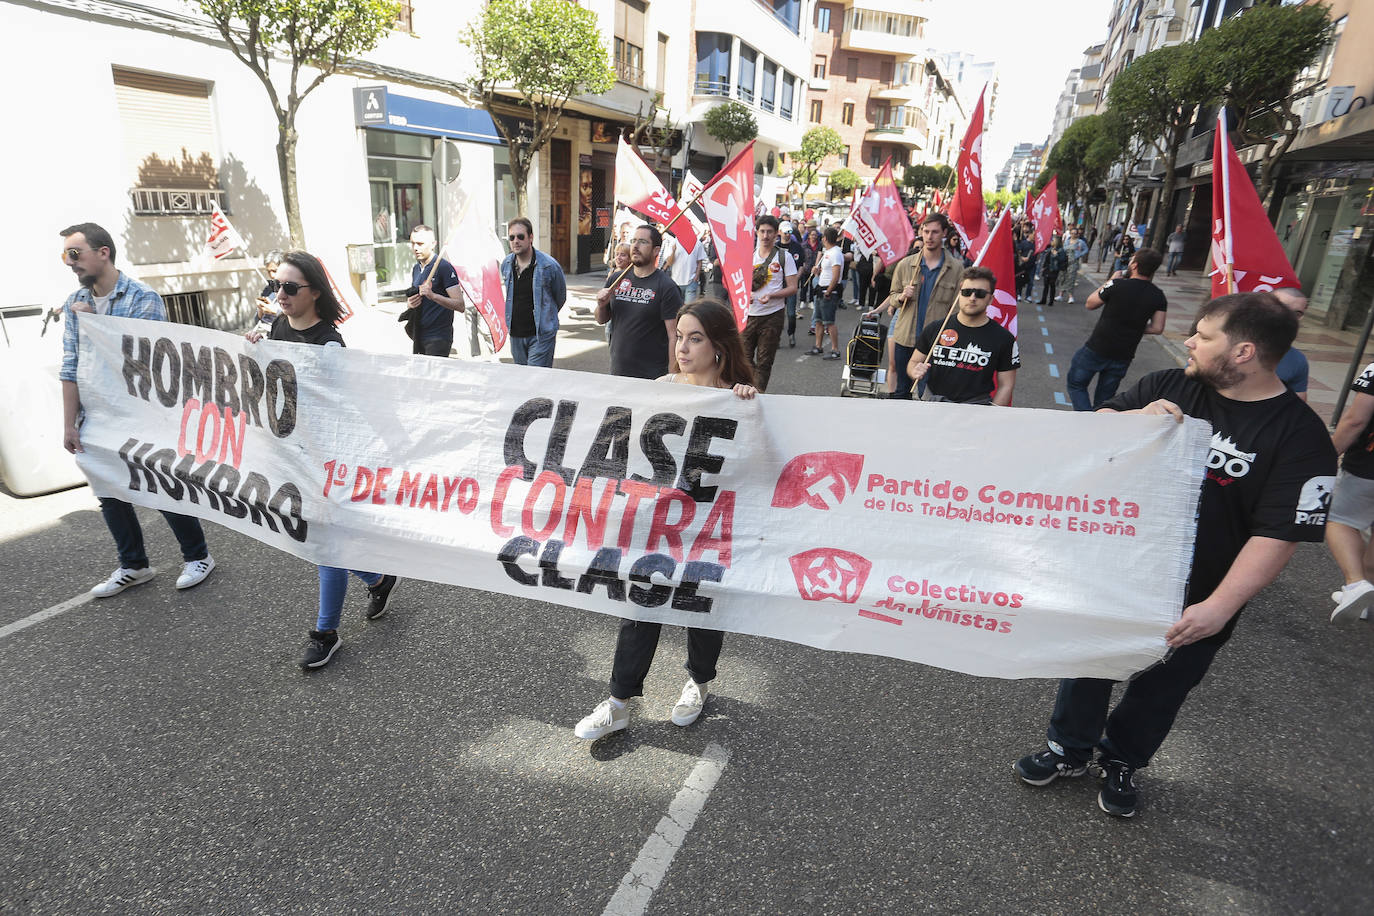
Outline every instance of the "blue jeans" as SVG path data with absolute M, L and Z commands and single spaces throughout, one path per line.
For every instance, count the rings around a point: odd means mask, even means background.
M 556 339 L 556 332 L 528 337 L 510 337 L 512 356 L 516 364 L 551 368 L 553 364 L 554 350 Z
M 913 387 L 913 381 L 908 374 L 907 369 L 908 364 L 916 351 L 914 347 L 903 346 L 894 342 L 893 346 L 894 354 L 894 368 L 896 380 L 894 390 L 890 397 L 894 399 L 910 399 Z M 917 400 L 923 398 L 926 390 L 926 382 L 923 378 L 917 387 Z
M 355 571 L 321 565 L 318 569 L 320 592 L 316 631 L 335 631 L 341 617 L 343 604 L 347 590 L 349 572 L 358 577 L 370 587 L 378 584 L 382 578 L 381 574 L 367 572 Z
M 798 294 L 787 297 L 785 306 L 786 316 L 786 333 L 790 336 L 795 334 L 798 302 Z
M 129 503 L 114 498 L 100 497 L 99 501 L 106 524 L 115 541 L 121 568 L 142 569 L 149 566 L 143 535 L 134 507 Z M 207 559 L 209 553 L 200 520 L 194 517 L 164 511 L 162 514 L 180 544 L 184 563 Z
M 446 338 L 426 338 L 421 340 L 421 353 L 425 355 L 449 358 L 453 343 L 452 337 Z
M 1175 274 L 1183 252 L 1170 252 L 1167 255 L 1166 272 L 1169 276 Z
M 1097 409 L 1114 396 L 1130 365 L 1130 360 L 1119 360 L 1102 357 L 1085 345 L 1074 354 L 1066 379 L 1066 387 L 1075 411 L 1089 411 Z M 1087 388 L 1096 374 L 1097 383 L 1093 396 L 1089 398 Z

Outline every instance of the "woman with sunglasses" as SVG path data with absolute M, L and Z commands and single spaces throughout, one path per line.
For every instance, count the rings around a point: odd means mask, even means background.
M 276 273 L 278 284 L 277 301 L 280 311 L 266 334 L 256 327 L 246 337 L 256 343 L 265 336 L 273 340 L 315 345 L 343 347 L 345 343 L 335 326 L 341 316 L 341 309 L 319 260 L 306 252 L 292 251 L 284 255 Z M 318 569 L 319 587 L 319 604 L 316 625 L 309 633 L 306 650 L 300 664 L 305 671 L 321 668 L 329 663 L 341 645 L 337 630 L 347 589 L 349 570 L 321 565 Z M 369 600 L 366 616 L 368 620 L 378 619 L 386 613 L 398 577 L 362 571 L 350 571 L 368 586 Z
M 740 399 L 753 399 L 758 393 L 732 310 L 718 300 L 706 298 L 686 304 L 677 313 L 675 348 L 679 371 L 659 378 L 659 382 L 729 389 Z M 627 727 L 629 718 L 628 699 L 643 695 L 643 685 L 650 668 L 659 639 L 662 624 L 623 619 L 620 625 L 613 661 L 609 696 L 575 726 L 576 737 L 593 741 Z M 713 679 L 723 642 L 722 631 L 687 627 L 688 650 L 686 668 L 690 676 L 669 717 L 674 724 L 685 728 L 700 717 L 707 694 L 707 683 Z

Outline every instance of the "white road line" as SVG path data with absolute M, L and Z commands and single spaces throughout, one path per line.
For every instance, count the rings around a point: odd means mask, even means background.
M 1047 354 L 1052 355 L 1054 351 L 1052 346 L 1050 342 L 1045 342 L 1044 345 Z
M 1043 323 L 1045 320 L 1045 318 L 1043 314 L 1037 316 L 1039 321 Z
M 664 879 L 673 859 L 699 815 L 730 757 L 730 751 L 715 742 L 710 742 L 670 805 L 668 814 L 661 819 L 654 832 L 648 839 L 603 912 L 603 916 L 637 916 L 644 913 L 654 892 Z
M 1057 390 L 1054 394 L 1056 404 L 1063 406 L 1069 406 L 1070 402 L 1066 398 L 1063 392 Z
M 1049 336 L 1048 328 L 1047 327 L 1042 327 L 1041 329 L 1043 337 L 1044 336 Z
M 1048 365 L 1049 375 L 1054 378 L 1059 378 L 1059 371 L 1057 365 L 1053 363 Z
M 12 623 L 0 627 L 0 638 L 3 638 L 71 610 L 93 600 L 94 596 L 88 592 L 46 609 L 35 613 Z

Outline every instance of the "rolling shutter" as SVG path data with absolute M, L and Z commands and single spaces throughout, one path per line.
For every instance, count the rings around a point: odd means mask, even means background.
M 133 186 L 142 188 L 214 189 L 218 187 L 218 164 L 209 86 L 206 82 L 116 68 L 112 71 L 123 132 L 126 162 Z

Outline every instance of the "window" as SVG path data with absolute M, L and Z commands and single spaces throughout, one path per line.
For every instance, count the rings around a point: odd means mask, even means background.
M 821 100 L 812 100 L 810 103 L 810 115 L 809 120 L 813 123 L 820 123 L 822 119 L 822 112 L 823 104 Z
M 166 294 L 162 297 L 169 320 L 176 323 L 207 327 L 206 312 L 207 299 L 204 291 Z
M 698 32 L 696 36 L 697 56 L 695 76 L 695 92 L 700 95 L 729 96 L 729 74 L 732 38 L 729 34 L 706 32 Z
M 616 0 L 613 46 L 617 78 L 637 86 L 644 86 L 643 51 L 645 40 L 645 25 L 647 4 L 642 0 Z
M 813 78 L 823 81 L 826 77 L 826 71 L 827 57 L 824 55 L 817 55 L 813 67 Z
M 784 71 L 782 78 L 782 93 L 779 102 L 779 113 L 782 118 L 790 121 L 793 117 L 793 104 L 795 96 L 796 79 L 790 72 Z
M 124 152 L 134 212 L 141 215 L 170 214 L 203 214 L 212 212 L 212 204 L 225 204 L 220 186 L 216 136 L 209 84 L 196 80 L 111 68 L 117 105 L 124 136 Z
M 666 65 L 668 49 L 668 36 L 659 32 L 657 47 L 657 80 L 656 85 L 659 91 L 665 91 L 666 87 Z
M 853 124 L 855 106 L 853 102 L 845 102 L 842 106 L 842 114 L 841 119 L 843 124 L 849 125 Z
M 848 167 L 850 158 L 850 147 L 846 144 L 840 154 L 839 158 L 841 166 Z
M 880 64 L 880 73 L 879 80 L 885 86 L 891 86 L 893 81 L 894 65 L 893 60 L 883 60 Z
M 411 0 L 401 0 L 398 4 L 397 16 L 395 21 L 394 28 L 401 31 L 408 32 L 413 32 L 413 10 Z
M 881 167 L 883 163 L 883 154 L 882 147 L 874 145 L 870 149 L 870 159 L 869 164 L 871 168 L 877 169 Z
M 816 9 L 816 30 L 819 32 L 829 32 L 831 24 L 831 7 L 818 5 Z
M 754 89 L 757 65 L 757 52 L 741 42 L 737 82 L 737 97 L 747 103 L 752 104 L 755 98 Z
M 794 33 L 799 33 L 801 4 L 801 0 L 771 0 L 774 16 Z
M 642 48 L 629 43 L 624 39 L 618 37 L 614 39 L 616 75 L 619 80 L 639 86 L 644 86 L 643 55 Z
M 765 59 L 763 65 L 762 83 L 760 91 L 760 98 L 759 102 L 761 109 L 772 113 L 775 109 L 775 104 L 777 77 L 777 66 L 775 62 Z
M 859 57 L 850 56 L 847 60 L 847 70 L 846 79 L 850 82 L 854 82 L 858 79 Z

